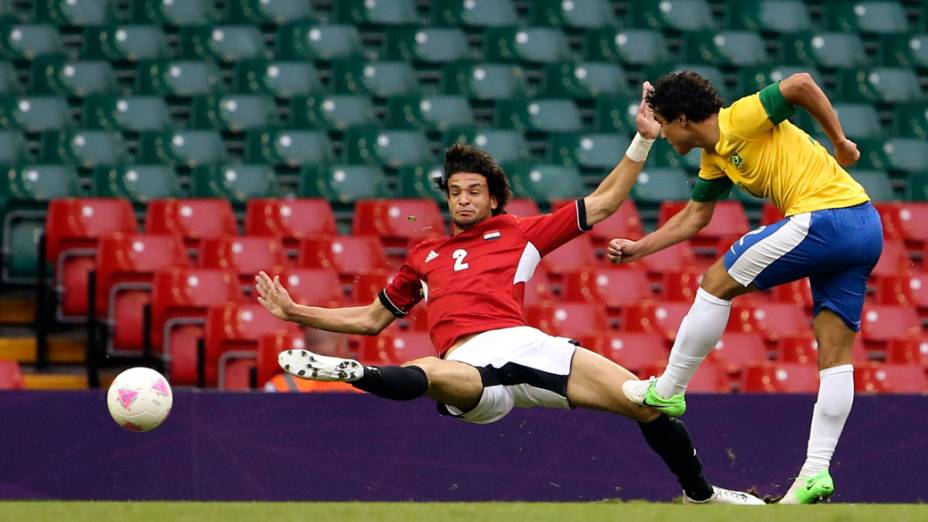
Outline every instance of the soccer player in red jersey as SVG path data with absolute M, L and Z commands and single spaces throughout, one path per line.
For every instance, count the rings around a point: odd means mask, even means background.
M 473 423 L 491 423 L 504 417 L 515 407 L 584 408 L 613 412 L 637 420 L 650 447 L 658 453 L 681 483 L 687 501 L 697 503 L 764 504 L 752 495 L 709 485 L 685 427 L 680 421 L 631 403 L 622 393 L 622 384 L 635 376 L 617 364 L 566 339 L 549 335 L 525 324 L 522 308 L 524 288 L 543 256 L 576 237 L 613 214 L 629 194 L 660 127 L 643 101 L 637 115 L 638 132 L 624 157 L 593 193 L 548 215 L 522 218 L 504 213 L 510 191 L 506 175 L 488 154 L 468 145 L 456 145 L 446 150 L 442 182 L 454 228 L 452 237 L 425 240 L 411 249 L 398 274 L 371 305 L 330 309 L 295 304 L 279 281 L 263 272 L 255 279 L 259 302 L 276 316 L 308 327 L 343 333 L 375 335 L 422 300 L 426 300 L 432 341 L 441 356 L 416 359 L 401 366 L 365 366 L 355 360 L 328 357 L 297 349 L 282 352 L 278 359 L 282 369 L 300 378 L 348 382 L 357 388 L 387 399 L 408 400 L 426 396 L 438 402 L 443 413 Z

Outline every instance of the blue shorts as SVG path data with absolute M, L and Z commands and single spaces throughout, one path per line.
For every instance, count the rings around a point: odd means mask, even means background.
M 794 215 L 775 223 L 749 232 L 732 245 L 724 257 L 724 265 L 729 274 L 743 286 L 753 284 L 761 290 L 806 277 L 810 278 L 814 304 L 813 317 L 824 308 L 836 313 L 853 331 L 859 331 L 861 313 L 869 275 L 882 253 L 883 238 L 880 216 L 870 202 L 846 208 L 829 209 Z

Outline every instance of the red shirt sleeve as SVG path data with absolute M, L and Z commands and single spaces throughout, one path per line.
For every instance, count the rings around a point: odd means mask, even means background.
M 587 224 L 584 200 L 579 198 L 572 204 L 565 205 L 553 213 L 523 218 L 516 218 L 519 228 L 525 237 L 538 249 L 539 253 L 543 256 L 592 228 Z
M 378 297 L 383 306 L 397 317 L 404 317 L 424 297 L 420 275 L 410 263 L 409 257 L 402 266 L 398 273 L 380 293 Z

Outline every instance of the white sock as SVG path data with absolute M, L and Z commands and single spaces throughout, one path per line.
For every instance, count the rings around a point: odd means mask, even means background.
M 683 392 L 702 361 L 717 344 L 729 320 L 731 302 L 714 296 L 699 287 L 692 307 L 680 325 L 669 359 L 667 368 L 657 381 L 655 390 L 659 396 L 666 398 Z
M 852 406 L 854 395 L 853 368 L 851 363 L 826 369 L 820 371 L 820 385 L 812 419 L 806 460 L 799 473 L 799 477 L 810 477 L 828 468 L 836 446 Z

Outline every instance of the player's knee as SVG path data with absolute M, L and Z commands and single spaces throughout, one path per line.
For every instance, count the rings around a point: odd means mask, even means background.
M 440 370 L 438 369 L 444 361 L 443 360 L 433 356 L 429 356 L 408 361 L 402 364 L 402 366 L 417 366 L 425 372 L 430 382 L 433 380 L 433 374 L 436 378 Z
M 702 289 L 717 298 L 729 300 L 745 291 L 744 287 L 728 274 L 721 259 L 720 259 L 707 270 L 700 285 Z

